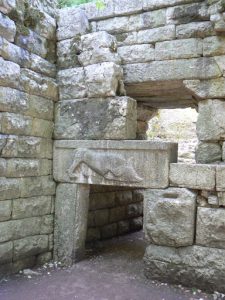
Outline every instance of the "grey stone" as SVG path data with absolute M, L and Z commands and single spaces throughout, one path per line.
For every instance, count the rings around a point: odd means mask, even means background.
M 54 152 L 54 158 L 55 162 L 53 171 L 55 180 L 59 182 L 82 183 L 86 184 L 135 187 L 166 188 L 168 184 L 169 163 L 177 160 L 177 144 L 145 141 L 92 141 L 55 141 Z M 213 176 L 214 182 L 213 188 L 215 185 L 215 179 Z M 149 163 L 142 163 L 144 161 Z M 215 169 L 213 173 L 215 176 Z
M 13 42 L 16 34 L 16 26 L 14 22 L 6 16 L 0 12 L 0 35 L 6 39 L 11 42 Z
M 181 247 L 191 245 L 194 243 L 195 220 L 196 202 L 196 194 L 186 189 L 174 188 L 170 188 L 165 190 L 146 190 L 144 193 L 145 202 L 144 207 L 145 212 L 144 219 L 144 227 L 145 235 L 149 242 L 155 244 L 165 246 Z
M 216 141 L 222 139 L 224 139 L 225 135 L 225 121 L 223 115 L 225 111 L 225 102 L 220 100 L 206 100 L 198 103 L 198 109 L 199 113 L 197 123 L 197 135 L 200 141 Z
M 117 97 L 113 98 L 99 98 L 76 100 L 72 100 L 60 102 L 56 105 L 55 126 L 55 130 L 54 134 L 56 139 L 134 139 L 136 136 L 136 101 L 128 97 Z
M 113 16 L 114 14 L 114 2 L 110 0 L 111 1 L 108 0 L 104 1 L 105 6 L 100 9 L 98 9 L 97 5 L 94 3 L 88 3 L 83 5 L 82 8 L 84 9 L 87 16 L 89 20 L 95 20 L 108 18 Z
M 217 196 L 215 195 L 209 195 L 208 198 L 208 204 L 211 205 L 215 206 L 219 206 L 219 201 Z
M 12 62 L 8 61 L 5 60 L 0 57 L 0 66 L 1 64 L 0 73 L 0 85 L 9 87 L 18 88 L 19 84 L 18 86 L 20 75 L 20 69 L 19 65 Z
M 21 198 L 26 197 L 54 195 L 55 193 L 55 183 L 51 177 L 49 176 L 42 176 L 38 177 L 29 177 L 21 178 Z
M 13 252 L 13 243 L 11 242 L 6 242 L 8 243 L 4 243 L 0 245 L 0 263 L 3 264 L 7 263 L 12 262 Z
M 173 186 L 183 187 L 195 189 L 212 190 L 214 190 L 216 182 L 216 173 L 215 166 L 206 165 L 194 164 L 187 164 L 183 163 L 173 164 L 174 163 L 170 164 L 170 184 Z M 201 174 L 201 176 L 198 175 Z
M 37 256 L 37 258 L 36 265 L 38 266 L 42 266 L 47 263 L 51 261 L 52 259 L 52 252 L 44 252 L 46 253 L 42 253 Z
M 126 220 L 126 207 L 124 206 L 118 206 L 120 207 L 111 208 L 110 211 L 109 223 L 113 223 L 124 220 L 125 218 Z
M 161 8 L 170 6 L 174 6 L 178 5 L 185 4 L 193 2 L 193 0 L 143 0 L 143 9 L 146 10 L 153 10 Z
M 1 223 L 2 221 L 6 221 L 10 219 L 11 218 L 12 210 L 12 203 L 9 199 L 8 201 L 1 201 L 0 206 L 0 219 Z
M 219 191 L 225 191 L 225 166 L 223 165 L 218 165 L 216 168 L 216 190 Z
M 130 229 L 130 226 L 129 221 L 122 221 L 118 222 L 118 235 L 121 235 L 129 233 Z
M 133 231 L 137 231 L 142 230 L 143 226 L 143 217 L 140 217 L 136 218 L 129 220 L 130 226 L 130 230 Z
M 197 215 L 197 221 L 196 240 L 196 244 L 208 247 L 222 248 L 223 249 L 225 248 L 225 244 L 224 240 L 225 240 L 224 234 L 225 222 L 224 224 L 225 210 L 222 208 L 204 208 L 200 207 L 202 208 L 198 208 Z
M 100 209 L 111 208 L 115 206 L 115 193 L 113 192 L 109 192 L 107 193 L 98 193 L 90 194 L 90 199 L 89 210 L 96 210 Z
M 89 205 L 88 220 L 88 226 L 87 224 L 88 228 L 97 226 L 95 224 L 95 211 L 90 211 L 90 203 Z
M 222 149 L 220 144 L 216 143 L 199 142 L 198 146 L 195 153 L 195 158 L 197 163 L 205 164 L 210 163 L 221 161 L 222 157 Z
M 175 39 L 175 25 L 167 25 L 167 26 L 156 28 L 141 30 L 137 32 L 137 37 L 136 39 L 138 44 L 147 43 L 153 43 L 162 41 Z M 131 33 L 128 34 L 131 35 Z
M 142 1 L 138 0 L 128 1 L 130 0 L 114 0 L 114 15 L 119 15 L 134 14 L 142 11 Z
M 82 66 L 86 66 L 100 63 L 107 62 L 113 62 L 117 64 L 120 64 L 121 62 L 120 56 L 116 53 L 106 48 L 95 48 L 97 49 L 87 51 L 83 51 L 78 57 L 78 60 Z
M 204 39 L 203 46 L 203 55 L 206 56 L 213 56 L 225 54 L 225 49 L 224 51 L 225 45 L 225 38 L 223 37 L 213 36 L 215 37 L 208 37 Z
M 128 191 L 122 192 L 124 191 L 120 191 L 115 193 L 115 199 L 116 205 L 122 206 L 125 205 L 129 204 L 133 202 L 133 196 L 132 191 Z
M 87 33 L 89 30 L 89 23 L 86 15 L 84 11 L 81 9 L 73 8 L 75 9 L 62 9 L 58 11 L 57 22 L 58 22 L 57 37 L 58 41 L 63 40 Z
M 183 284 L 187 286 L 203 289 L 208 291 L 212 291 L 218 290 L 224 293 L 224 259 L 225 251 L 221 249 L 209 248 L 208 247 L 194 246 L 176 248 L 151 245 L 146 248 L 144 260 L 145 266 L 145 275 L 149 278 L 171 283 L 179 284 Z
M 154 47 L 153 45 L 149 45 L 143 44 L 145 45 L 136 45 L 119 47 L 118 49 L 118 53 L 122 60 L 122 63 L 125 64 L 141 62 L 147 62 L 155 60 L 155 52 Z
M 11 12 L 12 10 L 16 8 L 16 0 L 1 0 L 0 3 L 0 11 L 5 14 L 7 14 Z
M 183 24 L 176 26 L 176 37 L 180 39 L 185 38 L 202 38 L 213 35 L 214 33 L 214 31 L 212 23 L 210 21 L 207 21 L 203 22 L 194 22 L 186 24 Z
M 115 223 L 107 225 L 106 225 L 101 228 L 101 238 L 104 239 L 111 238 L 117 235 L 117 224 Z
M 218 192 L 218 196 L 219 206 L 223 206 L 224 208 L 225 204 L 225 193 L 223 192 Z
M 156 60 L 166 60 L 175 59 L 188 58 L 201 57 L 203 53 L 203 47 L 202 40 L 200 39 L 183 39 L 181 40 L 168 41 L 157 43 L 156 42 L 155 49 L 155 56 Z
M 16 198 L 20 197 L 20 191 L 21 189 L 20 184 L 20 180 L 18 179 L 12 179 L 4 178 L 0 178 L 0 200 L 4 200 Z
M 78 38 L 79 37 L 75 38 L 64 40 L 57 43 L 57 63 L 58 67 L 63 69 L 70 68 L 79 67 L 80 65 L 79 61 L 78 60 L 78 56 L 81 50 L 80 43 L 80 37 Z
M 13 205 L 12 216 L 13 219 L 20 219 L 39 216 L 46 215 L 51 213 L 51 197 L 45 196 L 39 196 L 41 197 L 25 198 L 21 198 L 13 201 Z
M 91 242 L 95 241 L 100 240 L 100 229 L 98 228 L 89 228 L 88 227 L 86 240 L 87 242 Z
M 94 212 L 95 218 L 95 224 L 97 227 L 105 225 L 109 223 L 109 210 L 107 209 L 100 209 L 102 210 L 98 210 Z
M 130 218 L 135 218 L 143 215 L 143 204 L 142 202 L 138 202 L 140 203 L 129 204 L 127 210 L 127 216 Z
M 54 227 L 54 221 L 52 213 L 51 215 L 45 215 L 42 217 L 41 218 L 40 230 L 40 234 L 48 234 L 48 235 L 53 233 Z

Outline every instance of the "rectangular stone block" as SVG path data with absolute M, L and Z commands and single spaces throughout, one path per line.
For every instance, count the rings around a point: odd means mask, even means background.
M 84 9 L 85 13 L 87 16 L 89 20 L 96 20 L 108 18 L 112 17 L 114 14 L 114 2 L 110 0 L 105 0 L 104 2 L 105 6 L 100 9 L 94 4 L 96 3 L 87 3 L 83 5 L 82 4 L 82 9 Z
M 214 190 L 215 189 L 216 181 L 216 170 L 215 166 L 206 165 L 194 164 L 176 163 L 178 164 L 170 164 L 170 185 L 173 186 L 184 187 L 192 189 Z
M 115 206 L 115 193 L 113 192 L 107 192 L 109 193 L 103 192 L 105 193 L 98 193 L 90 194 L 89 210 L 96 210 L 108 208 L 111 208 Z
M 153 43 L 162 41 L 175 39 L 175 25 L 167 25 L 167 26 L 156 28 L 151 29 L 143 30 L 138 31 L 137 36 L 137 43 L 140 44 L 149 43 Z M 131 34 L 130 32 L 129 35 Z
M 20 197 L 21 186 L 20 185 L 20 179 L 10 179 L 2 177 L 0 179 L 0 200 L 4 200 L 18 198 Z
M 60 69 L 72 68 L 81 66 L 79 61 L 78 60 L 78 55 L 80 52 L 80 38 L 76 37 L 78 38 L 74 38 L 61 41 L 57 43 L 57 64 Z
M 196 194 L 187 189 L 179 188 L 169 188 L 165 190 L 144 190 L 144 212 L 145 210 L 144 219 L 144 227 L 145 235 L 149 242 L 158 245 L 164 246 L 181 247 L 191 245 L 194 243 L 195 222 L 196 200 Z
M 0 35 L 6 39 L 11 42 L 13 42 L 16 34 L 16 26 L 14 22 L 9 18 L 5 15 L 1 13 L 0 14 Z
M 11 218 L 12 210 L 12 203 L 9 199 L 8 201 L 1 201 L 0 204 L 0 222 L 9 220 Z
M 17 88 L 19 87 L 20 71 L 20 67 L 19 65 L 9 61 L 7 61 L 0 57 L 0 67 L 1 65 L 0 72 L 0 86 L 4 86 L 8 87 Z
M 54 148 L 54 177 L 56 181 L 61 182 L 108 185 L 115 186 L 149 187 L 150 188 L 164 188 L 168 186 L 169 163 L 177 160 L 177 144 L 141 141 L 56 141 Z
M 13 253 L 13 243 L 11 242 L 6 242 L 8 243 L 4 243 L 0 245 L 0 263 L 3 264 L 8 263 L 12 261 Z
M 54 195 L 55 193 L 55 183 L 51 177 L 52 176 L 42 176 L 40 177 L 29 177 L 21 178 L 21 197 L 28 197 L 39 196 Z
M 146 10 L 153 10 L 165 7 L 174 6 L 178 5 L 185 4 L 193 2 L 193 0 L 143 0 L 143 9 Z
M 141 62 L 147 62 L 155 60 L 155 51 L 154 47 L 155 46 L 143 44 L 145 45 L 136 45 L 119 47 L 118 49 L 118 53 L 122 60 L 122 63 L 125 64 Z
M 136 108 L 136 101 L 128 97 L 116 97 L 114 98 L 97 98 L 77 100 L 71 100 L 59 102 L 56 107 L 55 124 L 55 130 L 54 135 L 56 139 L 130 139 L 134 139 L 136 136 L 137 113 Z
M 52 198 L 51 196 L 42 196 L 38 197 L 26 198 L 22 198 L 13 201 L 13 205 L 12 216 L 13 219 L 20 219 L 45 215 L 51 214 Z
M 203 52 L 203 48 L 202 41 L 201 39 L 183 39 L 185 40 L 180 40 L 168 41 L 156 43 L 155 48 L 155 59 L 158 60 L 164 60 L 177 59 L 190 58 L 201 57 Z
M 14 241 L 13 257 L 15 261 L 16 260 L 20 258 L 27 257 L 35 255 L 48 251 L 48 235 L 39 235 L 37 236 L 28 237 L 18 240 Z
M 223 37 L 217 36 L 213 36 L 215 37 L 208 37 L 204 39 L 203 44 L 203 55 L 206 56 L 212 56 L 221 55 L 225 54 L 225 38 Z
M 204 21 L 206 22 L 192 22 L 187 24 L 183 24 L 176 26 L 176 37 L 180 39 L 181 38 L 202 38 L 213 35 L 214 34 L 214 30 L 212 22 L 208 21 Z
M 225 225 L 224 221 L 225 215 L 225 210 L 222 208 L 215 208 L 199 207 L 197 213 L 197 223 L 196 240 L 196 244 L 208 247 L 212 247 L 225 249 Z
M 219 166 L 216 166 L 216 190 L 219 191 L 225 191 L 225 166 L 221 165 L 217 165 Z
M 12 135 L 0 135 L 0 142 L 1 156 L 7 158 L 19 157 L 24 158 L 46 158 L 51 159 L 52 157 L 52 140 L 48 139 L 45 139 L 37 137 L 18 136 Z

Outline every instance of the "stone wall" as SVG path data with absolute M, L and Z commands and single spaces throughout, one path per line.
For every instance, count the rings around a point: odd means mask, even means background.
M 53 246 L 53 221 L 55 184 L 52 178 L 52 142 L 54 102 L 58 100 L 58 94 L 56 81 L 55 50 L 55 38 L 56 22 L 54 18 L 47 14 L 48 10 L 43 10 L 41 1 L 2 0 L 0 4 L 0 131 L 0 227 L 1 234 L 0 241 L 0 273 L 4 274 L 18 271 L 23 268 L 42 263 L 51 259 Z

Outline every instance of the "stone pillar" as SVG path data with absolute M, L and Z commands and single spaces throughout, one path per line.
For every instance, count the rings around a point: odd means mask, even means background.
M 54 253 L 54 259 L 63 263 L 63 265 L 71 265 L 75 261 L 79 260 L 83 257 L 85 249 L 85 245 L 87 226 L 88 213 L 89 201 L 89 186 L 82 184 L 74 184 L 60 183 L 57 188 L 56 194 L 55 213 L 55 229 L 54 246 L 55 244 Z

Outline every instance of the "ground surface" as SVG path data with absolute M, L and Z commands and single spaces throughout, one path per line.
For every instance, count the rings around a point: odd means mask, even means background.
M 26 276 L 22 274 L 13 276 L 1 281 L 0 286 L 0 300 L 98 300 L 163 300 L 218 299 L 217 297 L 204 294 L 199 291 L 159 283 L 146 280 L 143 274 L 143 266 L 142 259 L 145 247 L 145 243 L 141 232 L 118 238 L 98 244 L 96 249 L 88 251 L 88 257 L 83 261 L 68 269 L 61 269 L 55 268 L 53 264 L 42 269 L 36 269 L 37 274 L 33 274 L 28 272 Z

